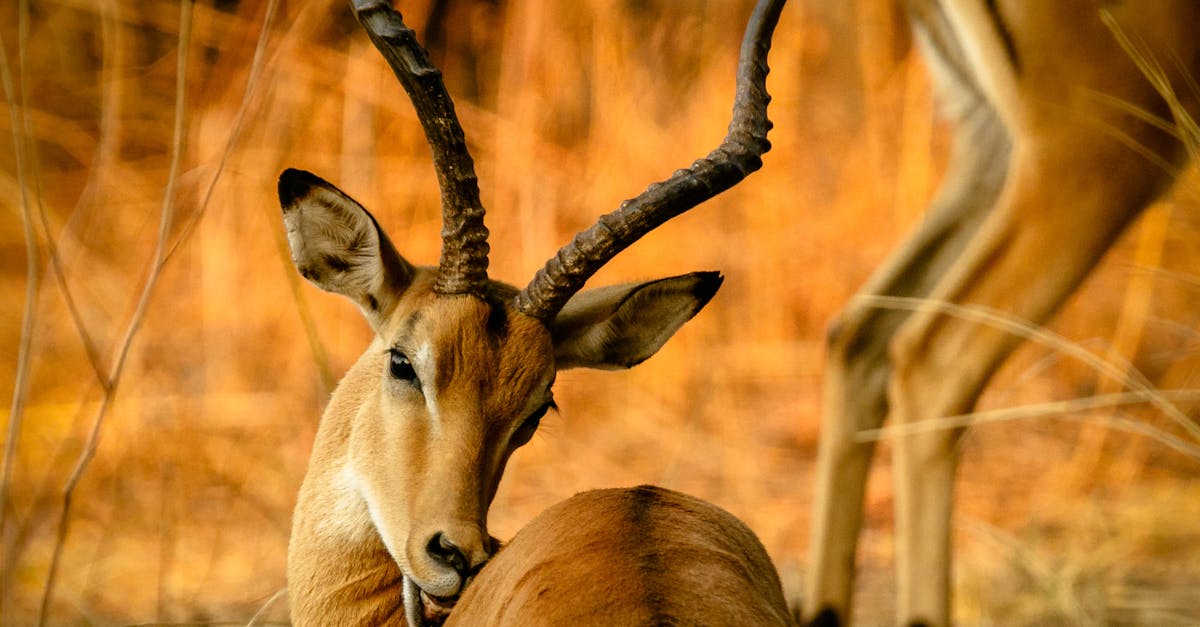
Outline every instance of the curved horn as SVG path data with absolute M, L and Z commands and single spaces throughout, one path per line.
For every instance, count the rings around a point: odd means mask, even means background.
M 416 40 L 415 33 L 403 23 L 401 15 L 392 8 L 388 0 L 351 0 L 352 10 L 375 46 L 385 58 L 408 94 L 421 122 L 432 153 L 441 193 L 443 211 L 442 252 L 434 291 L 439 294 L 482 294 L 487 280 L 488 253 L 487 232 L 473 161 L 467 149 L 465 138 L 440 74 Z
M 667 180 L 651 185 L 640 195 L 622 203 L 618 209 L 601 217 L 595 225 L 576 235 L 573 241 L 559 250 L 516 297 L 515 306 L 522 313 L 541 320 L 551 320 L 594 273 L 615 255 L 664 222 L 725 191 L 762 166 L 761 155 L 771 148 L 766 136 L 772 125 L 765 115 L 770 98 L 764 85 L 768 71 L 766 56 L 785 0 L 761 0 L 752 14 L 741 46 L 733 114 L 727 136 L 718 148 L 686 169 L 677 171 Z

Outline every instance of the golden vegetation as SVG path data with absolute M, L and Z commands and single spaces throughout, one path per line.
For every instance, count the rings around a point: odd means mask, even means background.
M 370 206 L 408 259 L 433 264 L 439 249 L 438 194 L 422 135 L 404 95 L 340 1 L 299 3 L 150 0 L 25 0 L 0 5 L 5 115 L 0 117 L 0 396 L 19 400 L 3 421 L 8 479 L 2 534 L 3 624 L 29 624 L 45 601 L 49 623 L 246 622 L 281 588 L 291 506 L 329 387 L 367 343 L 369 331 L 352 305 L 301 282 L 287 259 L 274 189 L 277 174 L 288 165 L 317 171 Z M 714 501 L 748 521 L 793 582 L 806 551 L 824 326 L 923 210 L 941 168 L 947 129 L 933 123 L 929 86 L 898 15 L 874 2 L 808 1 L 788 7 L 772 52 L 773 144 L 764 169 L 737 188 L 661 228 L 615 260 L 593 284 L 719 268 L 728 278 L 714 302 L 655 358 L 629 373 L 568 372 L 556 387 L 561 411 L 513 461 L 491 514 L 492 533 L 504 538 L 547 505 L 585 488 L 657 482 Z M 749 2 L 470 1 L 404 3 L 402 8 L 445 72 L 476 159 L 492 237 L 492 275 L 521 285 L 577 229 L 718 143 L 727 124 L 735 56 Z M 969 433 L 959 494 L 959 618 L 965 623 L 1076 622 L 1185 623 L 1200 620 L 1199 460 L 1151 438 L 1112 430 L 1115 417 L 1170 430 L 1162 416 L 1134 405 L 996 422 Z M 1200 373 L 1198 213 L 1186 182 L 1171 201 L 1152 210 L 1056 321 L 1052 329 L 1122 369 L 1136 367 L 1159 389 L 1194 390 Z M 1029 345 L 1017 354 L 984 401 L 990 409 L 1116 392 L 1111 382 L 1053 348 Z M 890 595 L 890 493 L 886 444 L 870 492 L 860 616 L 887 616 Z M 24 311 L 29 277 L 35 278 L 31 317 Z M 37 262 L 27 274 L 28 230 Z M 286 616 L 277 603 L 264 616 Z

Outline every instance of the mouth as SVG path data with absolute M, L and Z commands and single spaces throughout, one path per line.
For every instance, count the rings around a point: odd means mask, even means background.
M 446 597 L 440 597 L 429 594 L 422 589 L 411 579 L 404 576 L 404 592 L 403 596 L 406 618 L 409 624 L 414 627 L 440 627 L 445 622 L 454 606 L 458 600 L 458 596 Z

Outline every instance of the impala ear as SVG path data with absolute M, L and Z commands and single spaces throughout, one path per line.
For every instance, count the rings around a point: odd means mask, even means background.
M 333 185 L 306 171 L 287 169 L 281 175 L 277 186 L 293 262 L 303 276 L 321 289 L 348 297 L 359 306 L 374 329 L 378 330 L 396 304 L 399 296 L 412 280 L 414 268 L 401 257 L 368 211 Z
M 722 284 L 724 278 L 717 272 L 697 272 L 689 274 L 641 283 L 625 284 L 580 292 L 568 301 L 551 325 L 557 368 L 585 367 L 603 369 L 629 368 L 647 359 L 660 349 L 671 336 L 706 305 Z

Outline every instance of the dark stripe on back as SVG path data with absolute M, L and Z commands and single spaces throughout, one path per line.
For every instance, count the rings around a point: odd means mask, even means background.
M 627 542 L 632 545 L 629 553 L 637 558 L 636 568 L 641 586 L 645 605 L 649 614 L 646 626 L 671 625 L 675 622 L 667 602 L 669 591 L 664 589 L 663 581 L 666 570 L 658 538 L 655 534 L 655 510 L 662 500 L 660 493 L 651 486 L 639 486 L 630 490 L 630 500 L 628 508 L 628 523 L 631 528 Z

